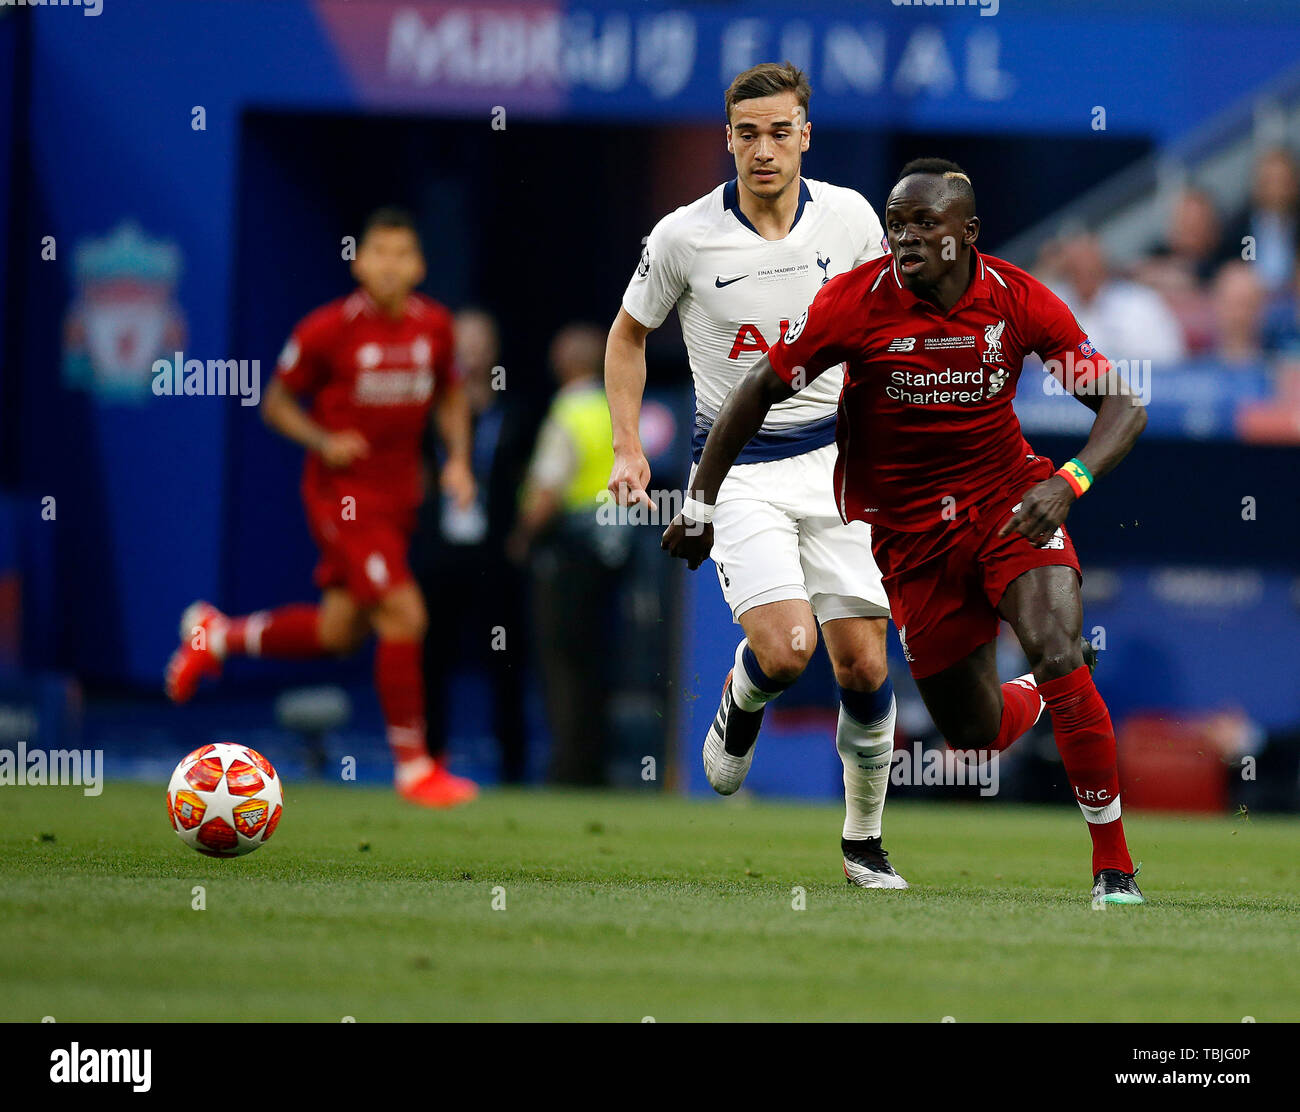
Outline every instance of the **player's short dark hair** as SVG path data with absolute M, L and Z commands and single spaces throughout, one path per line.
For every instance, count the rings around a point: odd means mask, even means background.
M 382 229 L 402 229 L 410 231 L 419 243 L 419 234 L 413 215 L 406 209 L 396 206 L 383 206 L 373 211 L 367 216 L 362 229 L 361 240 L 365 239 L 372 231 Z
M 766 97 L 789 91 L 795 93 L 806 122 L 811 94 L 811 86 L 805 74 L 793 64 L 787 61 L 780 63 L 761 63 L 746 70 L 735 77 L 724 96 L 724 104 L 727 122 L 730 123 L 733 108 L 738 102 Z
M 957 163 L 941 158 L 919 158 L 910 161 L 901 169 L 895 183 L 915 174 L 938 176 L 943 178 L 953 194 L 963 198 L 969 203 L 971 214 L 975 214 L 975 196 L 972 183 L 966 172 Z

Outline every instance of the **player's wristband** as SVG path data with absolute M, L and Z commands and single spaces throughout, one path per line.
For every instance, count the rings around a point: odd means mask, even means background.
M 688 496 L 684 500 L 681 512 L 683 517 L 699 524 L 710 524 L 716 507 L 696 500 Z
M 1077 498 L 1085 494 L 1094 482 L 1093 474 L 1077 458 L 1073 458 L 1054 473 L 1063 478 L 1071 488 Z

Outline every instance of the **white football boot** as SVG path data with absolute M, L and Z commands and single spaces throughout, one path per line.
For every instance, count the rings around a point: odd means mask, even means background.
M 732 693 L 733 670 L 727 674 L 719 707 L 703 744 L 703 763 L 709 783 L 720 795 L 733 795 L 742 785 L 751 765 L 758 732 L 762 722 L 764 709 L 753 712 L 743 712 L 736 707 Z M 729 741 L 733 750 L 743 749 L 743 756 L 726 750 Z
M 888 853 L 881 847 L 881 839 L 878 837 L 861 841 L 849 842 L 842 839 L 843 867 L 847 883 L 856 887 L 883 889 L 905 889 L 909 887 L 906 881 L 898 875 L 888 861 Z

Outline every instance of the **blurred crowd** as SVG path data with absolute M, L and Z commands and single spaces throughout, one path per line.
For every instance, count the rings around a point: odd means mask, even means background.
M 1044 247 L 1033 270 L 1069 305 L 1097 348 L 1113 360 L 1151 360 L 1152 367 L 1199 365 L 1248 370 L 1274 368 L 1289 360 L 1300 361 L 1300 168 L 1290 150 L 1274 147 L 1256 158 L 1248 206 L 1238 215 L 1223 214 L 1208 192 L 1187 187 L 1173 199 L 1162 243 L 1133 265 L 1117 267 L 1095 235 L 1083 231 L 1061 237 Z

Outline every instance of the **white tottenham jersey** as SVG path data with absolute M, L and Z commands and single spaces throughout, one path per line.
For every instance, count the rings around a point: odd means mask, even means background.
M 624 310 L 646 327 L 657 328 L 676 305 L 694 381 L 697 414 L 694 453 L 697 459 L 704 439 L 730 390 L 801 314 L 827 279 L 884 255 L 882 226 L 868 201 L 855 190 L 801 178 L 798 212 L 789 234 L 778 242 L 763 239 L 739 209 L 735 179 L 663 218 L 653 229 L 623 299 Z M 738 462 L 785 458 L 833 443 L 836 410 L 842 385 L 842 368 L 824 373 L 801 392 L 771 408 L 762 430 L 740 455 Z

